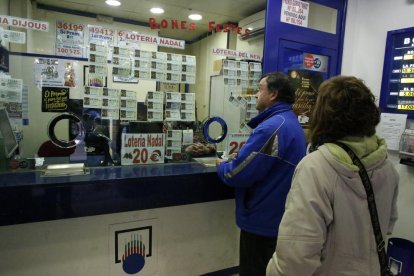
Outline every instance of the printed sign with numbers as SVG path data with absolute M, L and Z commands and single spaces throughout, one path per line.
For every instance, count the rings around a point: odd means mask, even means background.
M 246 142 L 250 135 L 251 134 L 239 133 L 230 133 L 232 134 L 228 134 L 226 150 L 227 155 L 229 156 L 232 154 L 237 153 Z
M 123 133 L 122 136 L 121 161 L 121 165 L 138 165 L 145 164 L 164 163 L 164 157 L 165 153 L 164 148 L 165 141 L 164 140 L 164 134 L 160 133 L 143 134 L 137 133 Z

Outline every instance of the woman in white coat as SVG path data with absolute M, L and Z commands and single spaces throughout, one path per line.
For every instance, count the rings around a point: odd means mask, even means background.
M 267 275 L 305 276 L 310 275 L 343 276 L 347 275 L 370 276 L 380 276 L 380 265 L 364 187 L 358 173 L 359 169 L 344 150 L 332 142 L 339 141 L 350 147 L 361 160 L 366 169 L 371 181 L 375 197 L 381 230 L 382 234 L 390 234 L 397 218 L 397 210 L 396 206 L 399 177 L 391 162 L 387 158 L 387 148 L 384 140 L 375 135 L 375 126 L 379 123 L 380 113 L 375 103 L 375 97 L 362 81 L 354 77 L 338 76 L 325 81 L 320 87 L 310 127 L 309 136 L 313 151 L 298 164 L 292 182 L 292 186 L 287 199 L 285 212 L 279 228 L 276 250 L 267 267 Z

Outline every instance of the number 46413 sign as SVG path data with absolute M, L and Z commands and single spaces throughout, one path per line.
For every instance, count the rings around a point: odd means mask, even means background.
M 237 153 L 240 149 L 246 142 L 250 134 L 240 133 L 230 133 L 232 134 L 228 134 L 227 143 L 227 145 L 226 152 L 229 157 L 232 154 Z
M 159 133 L 143 134 L 128 134 L 124 133 L 122 136 L 121 161 L 121 165 L 136 165 L 145 164 L 164 163 L 164 157 L 165 153 L 164 148 L 165 141 L 164 140 L 164 134 Z

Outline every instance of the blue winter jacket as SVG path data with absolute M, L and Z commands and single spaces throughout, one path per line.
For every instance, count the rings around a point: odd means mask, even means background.
M 221 163 L 217 169 L 218 174 L 224 183 L 235 188 L 236 198 L 236 221 L 239 228 L 247 232 L 268 237 L 276 237 L 281 219 L 284 212 L 286 197 L 291 185 L 292 177 L 296 166 L 305 155 L 306 147 L 306 141 L 304 133 L 290 105 L 286 103 L 277 103 L 259 114 L 247 124 L 254 130 L 249 138 L 233 160 Z

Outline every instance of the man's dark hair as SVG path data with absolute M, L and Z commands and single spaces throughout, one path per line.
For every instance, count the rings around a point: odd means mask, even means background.
M 363 81 L 351 76 L 337 76 L 323 82 L 319 88 L 317 100 L 310 125 L 310 138 L 312 145 L 317 146 L 327 142 L 333 142 L 348 136 L 355 136 L 360 137 L 375 135 L 375 128 L 380 120 L 380 113 L 379 109 L 375 103 L 375 97 L 367 86 L 363 82 Z
M 277 100 L 281 102 L 285 102 L 290 104 L 294 103 L 295 99 L 295 92 L 289 81 L 288 77 L 284 74 L 279 72 L 271 72 L 273 73 L 268 73 L 261 76 L 260 80 L 267 77 L 267 87 L 270 92 L 274 92 L 277 91 L 278 95 Z

